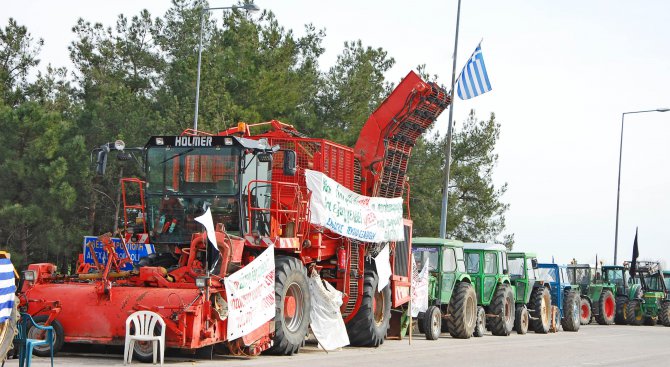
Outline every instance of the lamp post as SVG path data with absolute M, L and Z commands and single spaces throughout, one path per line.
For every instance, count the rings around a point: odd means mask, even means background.
M 615 236 L 614 253 L 614 261 L 613 265 L 617 265 L 618 232 L 619 222 L 620 195 L 621 170 L 622 154 L 623 133 L 624 125 L 624 121 L 625 115 L 630 114 L 644 113 L 653 112 L 665 112 L 670 111 L 670 108 L 657 108 L 659 109 L 626 112 L 622 113 L 621 131 L 620 142 L 620 149 L 618 171 L 617 201 L 616 212 Z
M 201 68 L 202 43 L 204 23 L 204 16 L 205 12 L 213 10 L 241 9 L 251 12 L 255 12 L 261 9 L 258 6 L 252 3 L 248 3 L 241 6 L 236 5 L 224 7 L 219 7 L 203 8 L 200 15 L 200 27 L 199 38 L 198 59 L 197 70 L 196 93 L 195 103 L 194 122 L 194 130 L 197 131 L 198 125 L 199 97 L 199 91 Z

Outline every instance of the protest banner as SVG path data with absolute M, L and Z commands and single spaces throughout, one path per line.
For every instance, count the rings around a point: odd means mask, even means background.
M 307 187 L 311 192 L 310 209 L 312 223 L 323 226 L 340 235 L 366 242 L 376 243 L 392 241 L 404 241 L 403 222 L 403 202 L 401 197 L 395 198 L 389 198 L 369 197 L 357 194 L 336 182 L 321 172 L 305 169 Z
M 270 246 L 260 255 L 247 265 L 238 271 L 225 278 L 224 283 L 227 297 L 229 316 L 228 314 L 227 340 L 233 340 L 248 334 L 275 317 L 275 276 L 274 247 Z
M 85 236 L 83 246 L 84 262 L 88 264 L 94 264 L 93 256 L 88 246 L 89 242 L 93 244 L 93 250 L 98 260 L 101 264 L 105 264 L 107 261 L 107 254 L 104 250 L 104 246 L 101 241 L 98 241 L 96 236 Z M 134 264 L 137 264 L 141 258 L 145 257 L 155 252 L 153 244 L 137 243 L 127 243 L 127 247 L 133 264 L 125 263 L 121 270 L 132 270 Z M 112 241 L 115 246 L 115 251 L 121 260 L 126 257 L 120 238 L 112 238 Z

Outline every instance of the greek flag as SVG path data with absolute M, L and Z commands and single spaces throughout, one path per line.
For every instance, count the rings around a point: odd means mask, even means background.
M 478 96 L 491 90 L 492 89 L 490 83 L 485 66 L 480 45 L 479 44 L 463 69 L 459 77 L 458 82 L 457 91 L 458 95 L 462 100 L 466 100 Z
M 16 286 L 15 285 L 14 268 L 10 260 L 6 258 L 0 258 L 0 323 L 3 322 L 9 318 L 14 307 Z

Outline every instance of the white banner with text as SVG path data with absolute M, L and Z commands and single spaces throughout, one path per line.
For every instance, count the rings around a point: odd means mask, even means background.
M 228 315 L 227 335 L 228 341 L 233 340 L 248 334 L 275 317 L 276 312 L 275 305 L 275 276 L 274 247 L 270 246 L 260 255 L 245 267 L 225 278 L 224 282 L 227 296 L 229 316 Z
M 391 241 L 404 241 L 403 224 L 403 202 L 401 197 L 395 198 L 387 198 L 369 197 L 357 194 L 336 182 L 323 173 L 306 169 L 305 171 L 307 188 L 312 192 L 310 201 L 311 223 L 323 226 L 340 235 L 366 242 L 377 243 Z

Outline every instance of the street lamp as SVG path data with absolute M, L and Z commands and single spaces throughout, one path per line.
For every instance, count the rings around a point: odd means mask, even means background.
M 200 29 L 199 38 L 198 61 L 197 70 L 196 93 L 195 103 L 194 124 L 194 130 L 197 131 L 198 125 L 199 95 L 200 76 L 201 70 L 201 65 L 202 43 L 204 23 L 204 16 L 205 12 L 213 10 L 241 9 L 251 12 L 255 12 L 261 10 L 258 6 L 252 3 L 248 3 L 240 6 L 235 5 L 224 7 L 219 7 L 203 8 L 200 15 Z
M 622 155 L 623 131 L 624 125 L 624 121 L 625 115 L 630 114 L 644 113 L 651 112 L 665 112 L 670 111 L 670 108 L 657 108 L 659 109 L 636 111 L 626 112 L 622 113 L 621 133 L 620 142 L 620 150 L 618 172 L 617 200 L 616 213 L 615 237 L 614 256 L 614 262 L 613 266 L 617 264 L 618 232 L 619 220 L 620 196 L 621 167 Z

